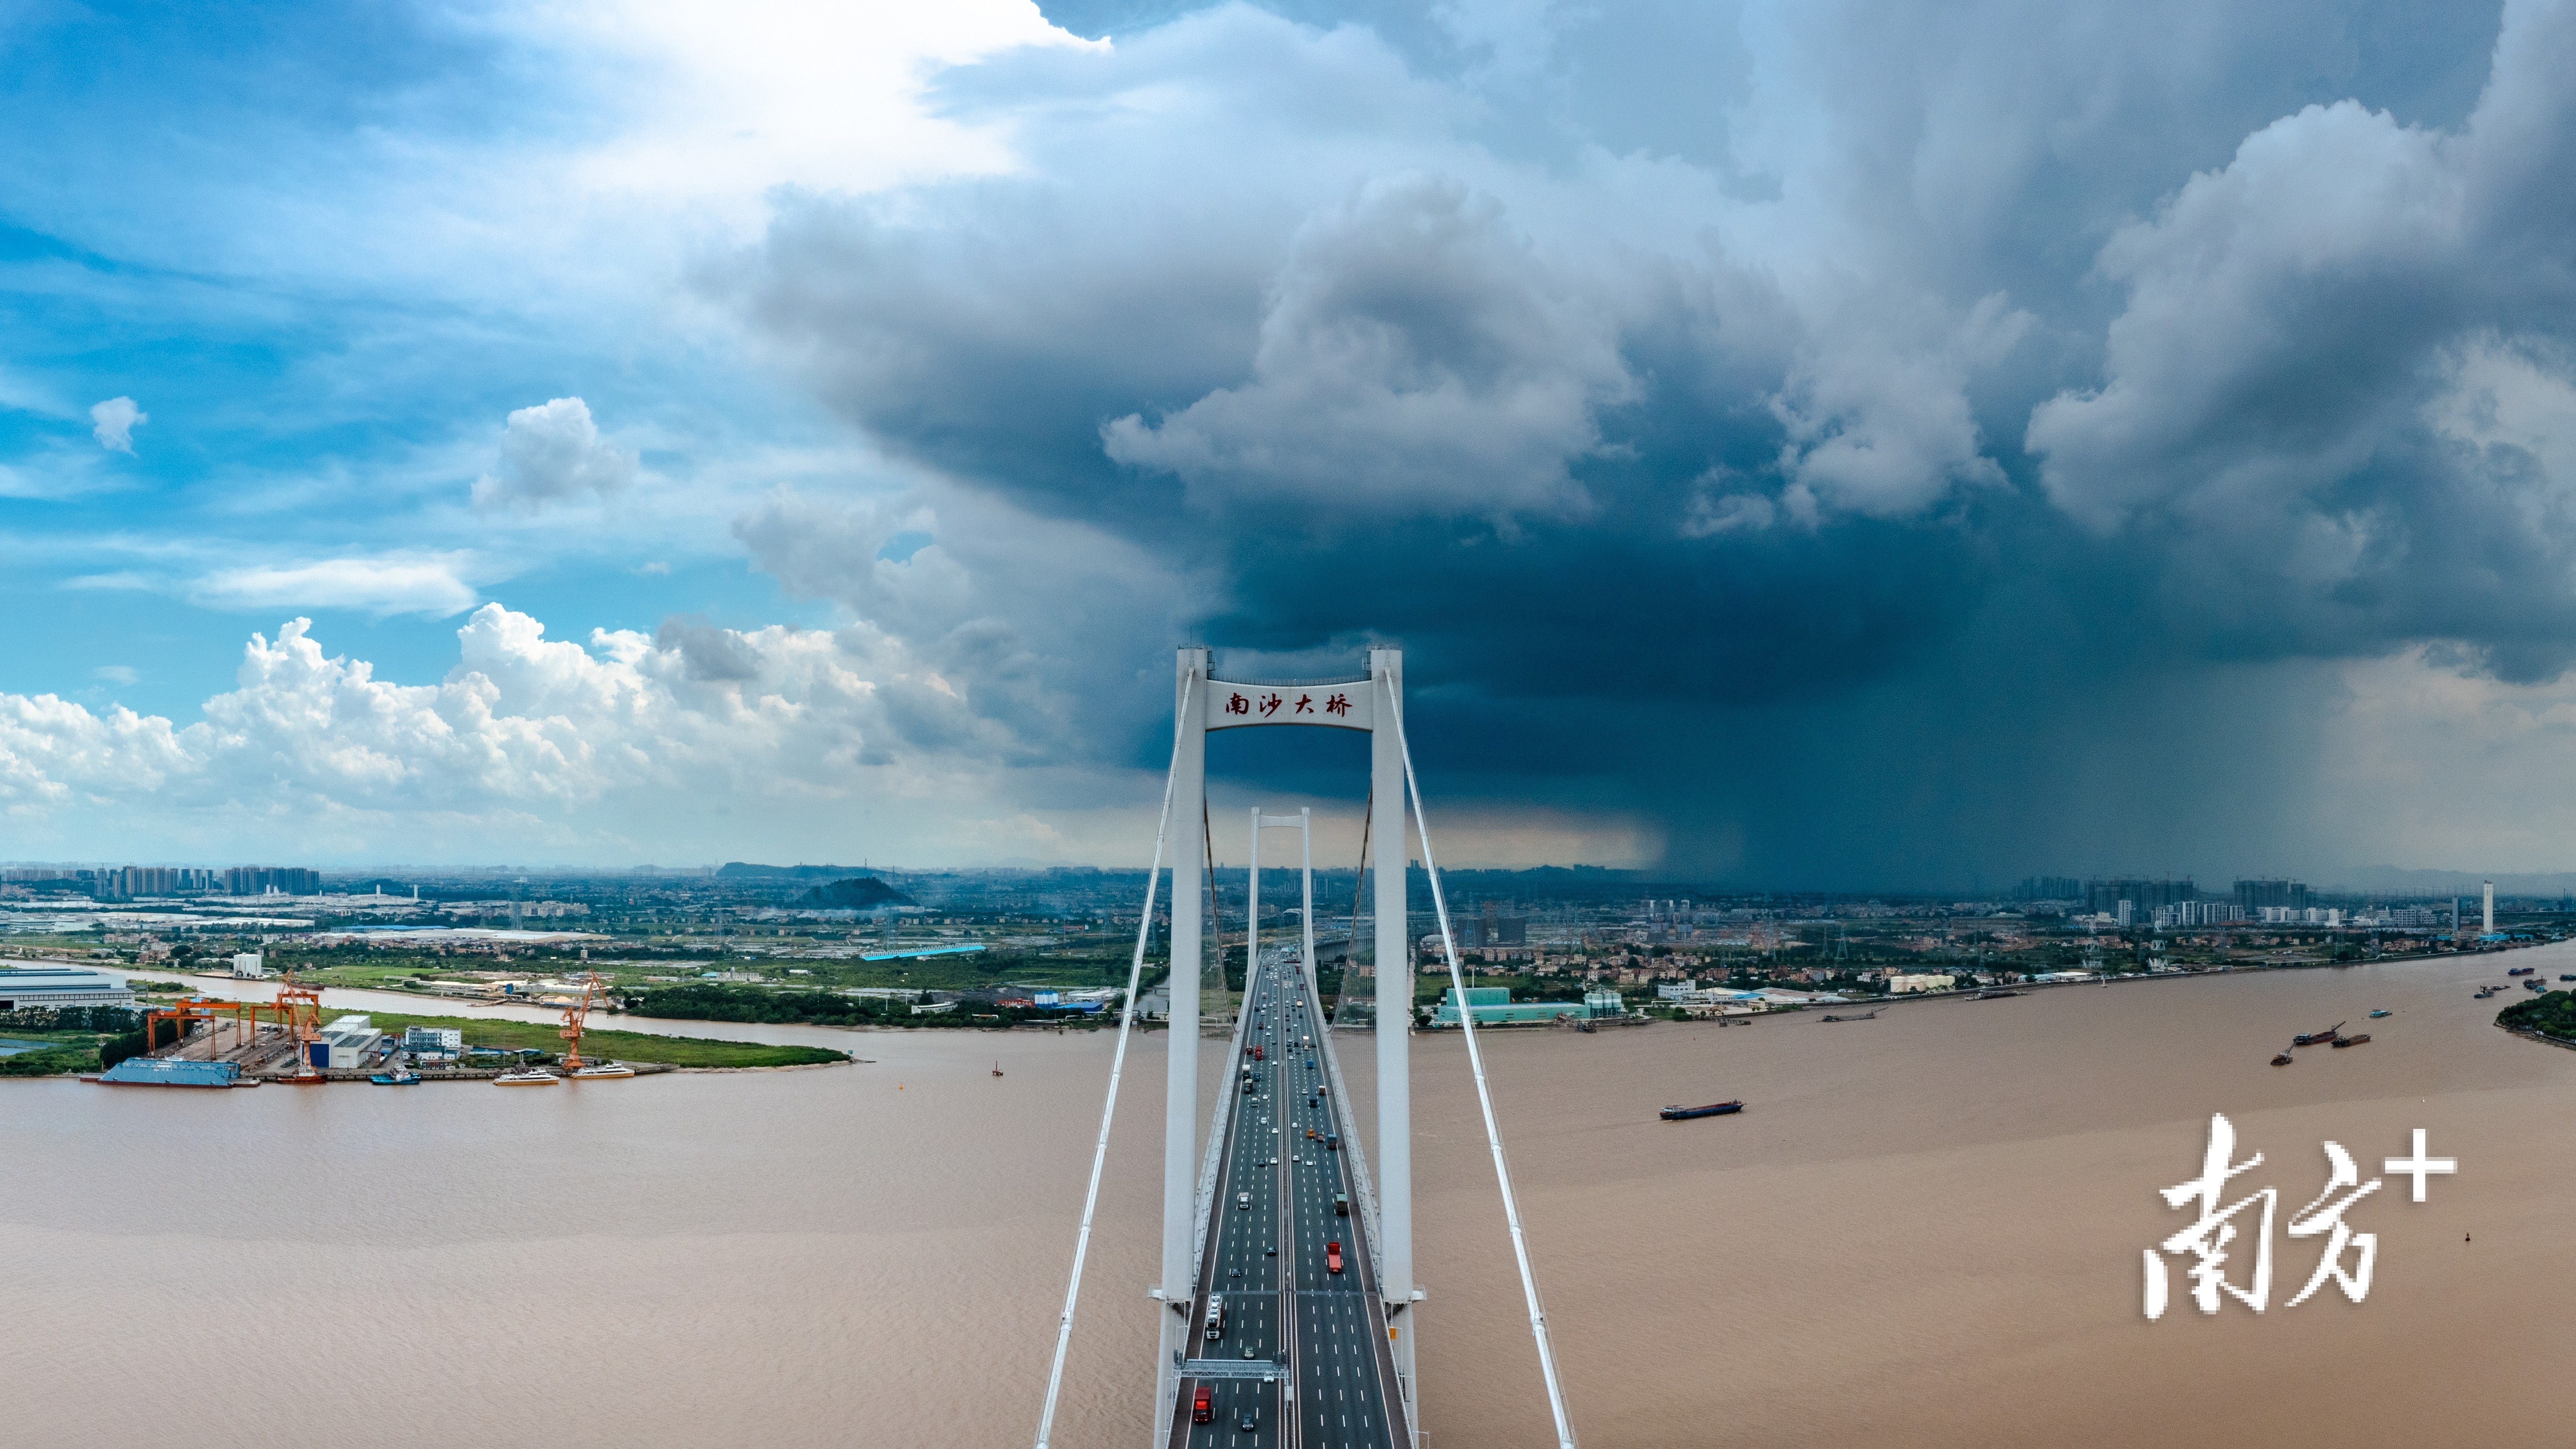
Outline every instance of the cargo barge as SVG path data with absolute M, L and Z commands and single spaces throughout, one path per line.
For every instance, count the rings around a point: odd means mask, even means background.
M 1741 1112 L 1745 1104 L 1741 1099 L 1695 1107 L 1667 1106 L 1659 1114 L 1663 1120 L 1684 1120 L 1717 1115 L 1727 1115 Z

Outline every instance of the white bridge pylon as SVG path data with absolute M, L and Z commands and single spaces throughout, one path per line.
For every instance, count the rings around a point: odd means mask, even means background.
M 1183 648 L 1177 654 L 1175 688 L 1177 742 L 1172 773 L 1172 811 L 1178 830 L 1172 854 L 1170 961 L 1161 1273 L 1157 1293 L 1164 1306 L 1157 1381 L 1158 1422 L 1167 1422 L 1194 1324 L 1188 1314 L 1197 1284 L 1200 989 L 1203 962 L 1202 865 L 1206 855 L 1205 739 L 1210 730 L 1298 726 L 1357 730 L 1371 734 L 1371 798 L 1393 804 L 1394 840 L 1403 840 L 1404 756 L 1395 728 L 1377 728 L 1382 714 L 1391 726 L 1396 711 L 1381 706 L 1401 695 L 1402 651 L 1370 649 L 1365 678 L 1318 685 L 1285 686 L 1213 679 L 1207 648 Z M 1378 851 L 1375 883 L 1377 1142 L 1376 1162 L 1378 1279 L 1394 1328 L 1393 1358 L 1411 1410 L 1415 1338 L 1409 1312 L 1414 1288 L 1408 1051 L 1413 985 L 1405 909 L 1405 850 Z
M 1432 892 L 1449 973 L 1464 1003 L 1463 976 L 1403 730 L 1401 650 L 1370 649 L 1362 678 L 1317 684 L 1270 684 L 1215 679 L 1206 648 L 1182 648 L 1175 664 L 1176 733 L 1164 804 L 1085 1206 L 1036 1445 L 1048 1449 L 1058 1398 L 1162 865 L 1170 864 L 1170 966 L 1161 1261 L 1154 1297 L 1161 1325 L 1156 1393 L 1157 1442 L 1171 1424 L 1182 1365 L 1197 1327 L 1191 1312 L 1199 1278 L 1199 1067 L 1207 825 L 1205 740 L 1213 729 L 1304 726 L 1356 730 L 1370 734 L 1373 858 L 1377 1142 L 1372 1243 L 1404 1423 L 1419 1444 L 1414 1331 L 1423 1292 L 1414 1284 L 1409 1046 L 1413 1018 L 1414 972 L 1408 935 L 1405 830 L 1408 797 Z M 1463 1030 L 1560 1448 L 1576 1447 L 1487 1084 L 1472 1011 L 1461 1010 Z M 1253 808 L 1246 991 L 1258 962 L 1259 839 L 1265 826 L 1297 828 L 1305 838 L 1303 969 L 1312 992 L 1316 973 L 1311 876 L 1311 814 L 1266 817 Z

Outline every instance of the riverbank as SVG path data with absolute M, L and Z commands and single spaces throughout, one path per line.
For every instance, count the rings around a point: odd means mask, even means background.
M 852 1059 L 849 1052 L 820 1046 L 772 1044 L 644 1033 L 592 1027 L 582 1034 L 582 1051 L 585 1058 L 688 1068 L 777 1068 L 844 1063 Z M 418 1016 L 389 1012 L 368 1012 L 372 1024 L 392 1037 L 412 1026 L 459 1030 L 467 1046 L 560 1053 L 565 1047 L 560 1026 L 485 1017 L 466 1018 Z

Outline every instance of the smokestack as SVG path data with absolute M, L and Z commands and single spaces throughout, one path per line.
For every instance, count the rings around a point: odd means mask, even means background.
M 2494 934 L 2494 885 L 2490 880 L 2483 883 L 2483 907 L 2482 918 L 2484 934 Z

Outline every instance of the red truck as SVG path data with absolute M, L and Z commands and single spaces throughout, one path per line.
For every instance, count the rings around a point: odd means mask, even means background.
M 1255 1061 L 1259 1062 L 1264 1060 L 1264 1048 L 1260 1045 L 1256 1045 L 1251 1048 L 1251 1053 Z
M 1344 1268 L 1342 1245 L 1337 1241 L 1328 1241 L 1326 1248 L 1326 1265 L 1329 1273 L 1340 1274 Z
M 1202 1424 L 1213 1422 L 1212 1394 L 1210 1386 L 1202 1384 L 1196 1389 L 1192 1412 L 1192 1422 Z

